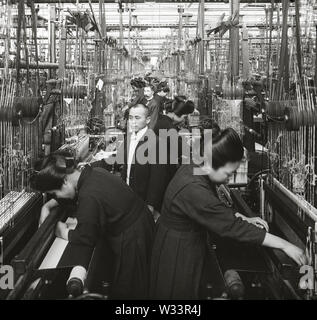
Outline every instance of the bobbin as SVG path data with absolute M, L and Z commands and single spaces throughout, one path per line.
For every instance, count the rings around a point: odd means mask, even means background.
M 15 112 L 19 118 L 35 118 L 39 112 L 42 102 L 42 98 L 40 97 L 15 97 L 14 100 L 14 108 Z

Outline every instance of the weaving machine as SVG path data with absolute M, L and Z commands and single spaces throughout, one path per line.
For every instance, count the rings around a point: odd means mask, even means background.
M 15 299 L 46 298 L 67 298 L 66 281 L 73 267 L 79 262 L 85 266 L 86 271 L 96 268 L 96 259 L 98 255 L 98 247 L 93 253 L 81 248 L 76 248 L 54 238 L 55 223 L 61 219 L 64 213 L 55 211 L 37 231 L 40 209 L 43 203 L 42 195 L 29 192 L 29 180 L 35 161 L 43 155 L 58 149 L 71 151 L 77 160 L 83 162 L 89 161 L 103 140 L 103 131 L 116 125 L 114 114 L 120 112 L 120 99 L 130 80 L 125 74 L 141 67 L 139 61 L 129 56 L 122 42 L 118 43 L 113 37 L 106 36 L 104 23 L 98 24 L 92 8 L 84 12 L 79 5 L 77 11 L 69 11 L 63 8 L 52 7 L 49 16 L 50 29 L 49 36 L 49 63 L 40 62 L 37 29 L 40 20 L 32 0 L 27 3 L 31 12 L 30 19 L 26 21 L 25 16 L 26 6 L 22 0 L 17 4 L 9 2 L 1 7 L 1 33 L 6 52 L 1 63 L 0 111 L 0 215 L 1 263 L 14 265 L 15 287 L 11 292 L 1 290 L 1 298 Z M 87 120 L 99 118 L 104 123 L 98 132 L 89 132 L 98 134 L 97 145 L 88 147 L 90 139 L 86 132 Z M 40 82 L 40 69 L 48 69 L 51 80 L 44 79 L 44 87 Z M 88 35 L 83 30 L 96 30 L 93 46 L 87 43 Z M 16 45 L 16 62 L 10 61 L 9 49 Z M 16 10 L 16 35 L 11 32 L 13 22 L 11 11 Z M 56 39 L 59 35 L 59 62 L 56 64 Z M 88 288 L 100 281 L 93 281 L 88 275 L 86 283 Z M 75 261 L 83 253 L 85 261 Z M 100 291 L 104 293 L 106 289 L 98 288 L 92 292 Z M 30 23 L 32 33 L 27 32 Z M 47 287 L 48 282 L 56 283 Z M 16 66 L 16 75 L 13 70 Z
M 252 246 L 228 240 L 212 239 L 215 246 L 216 255 L 223 274 L 228 270 L 237 271 L 244 289 L 240 294 L 240 299 L 276 299 L 280 300 L 297 299 L 314 299 L 316 295 L 316 284 L 314 275 L 312 279 L 305 278 L 305 273 L 308 278 L 307 268 L 313 274 L 315 274 L 316 255 L 315 224 L 317 220 L 316 209 L 306 202 L 299 199 L 276 180 L 268 176 L 265 181 L 261 178 L 261 198 L 259 202 L 265 209 L 265 216 L 261 216 L 268 221 L 272 233 L 278 235 L 305 250 L 309 258 L 309 265 L 301 269 L 288 257 L 280 250 Z M 227 204 L 248 217 L 253 217 L 257 216 L 247 203 L 250 195 L 247 191 L 242 192 L 236 189 L 222 186 L 221 193 L 226 200 Z
M 74 298 L 90 291 L 103 293 L 103 295 L 108 294 L 109 284 L 109 274 L 109 268 L 104 262 L 108 260 L 105 257 L 106 251 L 103 245 L 97 245 L 95 249 L 72 244 L 64 240 L 55 237 L 55 228 L 56 222 L 66 218 L 70 213 L 69 209 L 66 211 L 57 209 L 52 211 L 50 215 L 33 236 L 24 248 L 12 261 L 12 265 L 14 269 L 15 281 L 15 285 L 13 290 L 7 292 L 6 299 L 59 299 Z M 73 228 L 77 225 L 68 218 L 66 222 L 73 225 L 69 228 Z

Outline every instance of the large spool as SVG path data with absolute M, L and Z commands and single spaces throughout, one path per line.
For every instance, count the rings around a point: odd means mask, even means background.
M 315 110 L 308 109 L 304 110 L 300 110 L 296 108 L 293 108 L 287 107 L 284 112 L 285 118 L 285 125 L 287 130 L 290 131 L 298 131 L 301 126 L 316 126 L 317 124 L 317 111 Z
M 298 131 L 301 125 L 302 119 L 302 115 L 299 111 L 298 109 L 288 107 L 284 109 L 285 121 L 285 125 L 287 130 L 290 131 Z
M 84 99 L 88 94 L 88 89 L 87 85 L 70 85 L 72 86 L 64 87 L 62 93 L 64 98 L 75 98 Z
M 13 108 L 3 107 L 5 108 L 0 108 L 0 121 L 3 122 L 11 122 L 14 120 L 12 119 L 17 119 L 17 117 L 14 109 Z
M 222 89 L 223 97 L 227 99 L 242 99 L 244 94 L 244 90 L 242 85 L 238 82 L 235 86 L 231 86 L 227 83 L 224 83 L 222 87 Z
M 285 101 L 270 101 L 265 103 L 266 109 L 266 114 L 272 117 L 283 117 L 285 112 L 284 112 L 286 108 L 298 108 L 298 104 L 296 100 L 287 100 Z
M 30 118 L 34 119 L 39 113 L 42 102 L 42 97 L 15 97 L 14 100 L 13 107 L 8 107 L 0 108 L 0 121 L 7 122 L 11 122 L 15 125 L 17 125 L 19 119 L 24 119 Z
M 42 98 L 40 97 L 15 97 L 14 102 L 14 108 L 16 113 L 19 118 L 35 118 L 38 114 L 39 113 L 42 102 Z
M 80 266 L 75 266 L 72 270 L 66 284 L 67 291 L 69 295 L 76 298 L 82 294 L 83 294 L 85 281 L 87 276 L 87 271 L 84 267 Z

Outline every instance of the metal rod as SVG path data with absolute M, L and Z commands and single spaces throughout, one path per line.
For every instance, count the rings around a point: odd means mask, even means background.
M 171 4 L 178 3 L 194 3 L 201 2 L 198 0 L 155 0 L 155 3 L 173 3 Z M 258 3 L 260 4 L 265 3 L 269 3 L 272 1 L 270 0 L 258 0 L 260 1 L 254 0 L 242 0 L 239 2 L 244 3 L 252 3 L 250 4 Z M 58 0 L 35 0 L 34 3 L 58 3 L 59 5 L 60 1 Z M 222 3 L 227 2 L 224 0 L 205 0 L 206 3 Z M 77 3 L 77 0 L 63 0 L 62 3 Z M 148 1 L 144 0 L 134 0 L 133 3 L 145 3 Z M 117 1 L 115 0 L 104 0 L 105 3 L 117 3 Z M 80 0 L 80 3 L 87 3 L 90 1 L 88 0 Z M 89 0 L 93 3 L 97 3 L 100 1 L 98 0 Z M 281 0 L 275 0 L 276 3 L 281 2 Z
M 305 200 L 297 196 L 289 190 L 281 183 L 275 178 L 274 177 L 272 181 L 274 186 L 278 188 L 281 192 L 294 202 L 299 208 L 303 210 L 303 212 L 307 214 L 313 221 L 317 222 L 317 209 L 310 204 Z
M 41 69 L 58 69 L 59 65 L 58 63 L 40 63 L 39 61 L 38 68 Z M 66 69 L 78 69 L 85 70 L 89 68 L 87 66 L 77 65 L 66 65 Z M 30 63 L 29 66 L 30 69 L 36 69 L 37 67 L 36 63 Z M 9 68 L 15 68 L 15 63 L 11 61 L 9 63 Z M 26 63 L 21 61 L 20 68 L 25 69 L 26 67 Z M 4 63 L 3 61 L 0 61 L 0 68 L 3 68 L 5 64 Z

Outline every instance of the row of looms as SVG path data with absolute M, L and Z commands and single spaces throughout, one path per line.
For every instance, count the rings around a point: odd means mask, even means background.
M 206 299 L 315 299 L 317 295 L 317 187 L 316 135 L 317 115 L 316 107 L 317 75 L 317 2 L 313 0 L 272 0 L 262 1 L 240 0 L 218 1 L 214 0 L 184 1 L 157 0 L 153 2 L 142 1 L 80 0 L 48 1 L 40 0 L 0 0 L 0 265 L 11 265 L 14 271 L 14 286 L 0 290 L 0 299 L 109 299 L 110 278 L 100 278 L 100 269 L 108 267 L 101 247 L 88 252 L 54 236 L 56 222 L 67 218 L 72 210 L 55 210 L 38 229 L 40 208 L 46 200 L 45 196 L 30 190 L 29 181 L 36 160 L 58 149 L 69 149 L 79 161 L 85 163 L 92 161 L 100 150 L 111 153 L 115 150 L 126 125 L 125 112 L 133 94 L 130 82 L 132 78 L 143 77 L 147 74 L 168 81 L 170 96 L 183 95 L 195 102 L 196 112 L 186 126 L 190 130 L 214 118 L 221 128 L 231 126 L 239 133 L 248 152 L 246 159 L 228 185 L 219 188 L 223 201 L 247 216 L 260 216 L 268 222 L 273 233 L 281 236 L 305 250 L 310 264 L 302 271 L 280 251 L 253 247 L 219 240 L 209 246 L 213 261 L 206 283 Z M 84 271 L 74 263 L 79 254 L 87 267 Z

